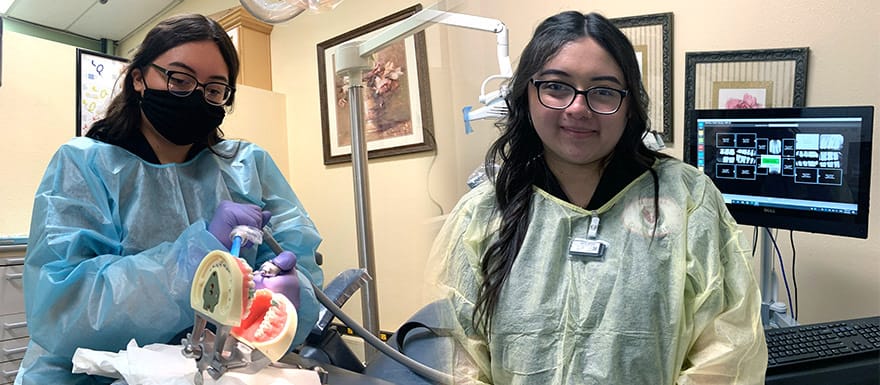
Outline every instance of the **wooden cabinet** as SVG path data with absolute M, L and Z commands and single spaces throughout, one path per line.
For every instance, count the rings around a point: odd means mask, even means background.
M 241 64 L 238 83 L 268 90 L 272 90 L 272 80 L 270 42 L 270 36 L 273 26 L 256 19 L 242 7 L 238 6 L 212 15 L 210 16 L 219 22 L 231 37 L 238 51 Z

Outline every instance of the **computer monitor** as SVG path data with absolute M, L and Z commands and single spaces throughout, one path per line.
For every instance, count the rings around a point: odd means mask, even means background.
M 873 106 L 848 106 L 844 107 L 816 107 L 716 110 L 696 110 L 690 125 L 694 130 L 685 133 L 685 161 L 706 173 L 720 190 L 731 213 L 740 224 L 861 238 L 867 238 L 870 186 L 873 115 Z

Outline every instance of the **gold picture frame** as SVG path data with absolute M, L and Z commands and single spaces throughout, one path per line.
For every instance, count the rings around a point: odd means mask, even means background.
M 364 132 L 366 139 L 367 155 L 369 159 L 434 150 L 433 124 L 427 66 L 427 58 L 424 32 L 420 32 L 390 44 L 372 55 L 373 69 L 363 72 Z M 421 5 L 416 5 L 317 44 L 319 88 L 325 165 L 351 162 L 351 135 L 347 80 L 336 74 L 334 57 L 336 49 L 339 45 L 356 40 L 365 40 L 379 31 L 405 19 L 421 10 Z
M 643 86 L 650 100 L 648 115 L 651 126 L 650 130 L 661 134 L 663 140 L 667 143 L 673 142 L 672 86 L 672 39 L 673 13 L 659 13 L 653 14 L 610 19 L 610 21 L 622 31 L 632 43 L 641 69 Z

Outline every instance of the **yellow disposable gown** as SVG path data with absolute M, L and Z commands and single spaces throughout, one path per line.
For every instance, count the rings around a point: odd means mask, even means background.
M 483 275 L 480 270 L 481 257 L 497 236 L 499 221 L 493 184 L 483 183 L 462 198 L 442 228 L 432 251 L 440 271 L 439 286 L 453 309 L 451 318 L 461 350 L 455 361 L 457 383 L 484 382 L 499 384 L 764 384 L 767 356 L 760 314 L 761 300 L 748 256 L 739 243 L 737 224 L 727 210 L 719 192 L 705 175 L 678 160 L 659 160 L 654 167 L 659 176 L 659 222 L 655 225 L 654 186 L 650 173 L 642 174 L 597 211 L 584 210 L 536 188 L 532 196 L 529 228 L 499 300 L 489 338 L 472 327 L 472 314 Z M 572 238 L 587 238 L 592 217 L 600 219 L 595 239 L 608 243 L 603 259 L 573 257 L 569 251 Z

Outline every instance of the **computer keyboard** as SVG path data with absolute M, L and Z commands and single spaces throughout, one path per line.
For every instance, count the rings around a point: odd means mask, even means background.
M 860 359 L 866 357 L 880 357 L 880 316 L 871 317 L 772 329 L 766 329 L 765 333 L 768 349 L 768 372 L 783 370 L 789 366 L 794 366 L 809 362 Z

